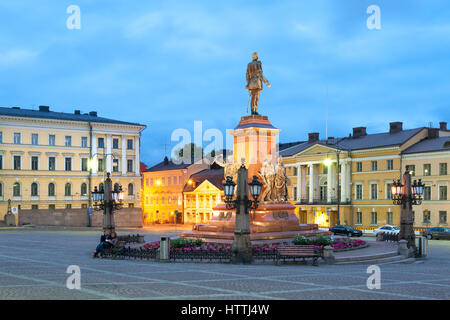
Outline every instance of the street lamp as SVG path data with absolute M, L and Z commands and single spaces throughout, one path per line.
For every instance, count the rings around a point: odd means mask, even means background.
M 238 171 L 236 199 L 233 201 L 234 192 L 236 184 L 235 184 L 230 176 L 227 176 L 224 184 L 223 182 L 226 208 L 230 210 L 236 209 L 234 235 L 232 250 L 231 262 L 235 264 L 250 263 L 252 262 L 252 249 L 250 237 L 250 220 L 249 209 L 256 209 L 258 206 L 258 198 L 260 194 L 262 185 L 258 180 L 256 176 L 253 176 L 252 182 L 248 183 L 248 171 L 243 163 Z M 251 196 L 252 196 L 253 200 L 249 200 L 249 188 Z
M 411 175 L 407 170 L 403 176 L 402 181 L 398 180 L 393 182 L 391 189 L 393 203 L 401 206 L 401 211 L 400 228 L 399 239 L 403 239 L 408 242 L 408 246 L 412 252 L 416 252 L 415 237 L 413 227 L 414 221 L 414 217 L 412 209 L 412 205 L 420 205 L 422 202 L 422 198 L 424 187 L 424 185 L 420 179 L 411 183 Z
M 107 175 L 107 179 L 105 180 L 105 184 L 101 183 L 98 188 L 95 186 L 92 192 L 92 196 L 94 203 L 94 209 L 98 211 L 101 210 L 104 210 L 103 227 L 104 230 L 108 230 L 112 232 L 115 228 L 114 221 L 113 210 L 121 210 L 123 203 L 123 193 L 121 185 L 116 184 L 112 188 L 112 181 L 110 177 L 110 173 L 108 171 Z
M 223 183 L 226 207 L 231 210 L 236 208 L 238 205 L 238 199 L 234 200 L 233 201 L 234 191 L 236 184 L 233 182 L 232 177 L 228 176 L 227 175 L 225 184 Z M 260 194 L 262 186 L 262 183 L 259 182 L 256 176 L 253 176 L 252 182 L 248 183 L 253 200 L 247 199 L 247 205 L 249 209 L 256 209 L 258 206 L 258 198 Z

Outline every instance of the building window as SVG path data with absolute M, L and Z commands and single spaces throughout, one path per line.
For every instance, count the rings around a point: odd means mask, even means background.
M 71 196 L 72 194 L 71 185 L 70 183 L 66 183 L 65 186 L 65 196 Z
M 440 163 L 440 168 L 439 172 L 440 170 L 440 175 L 447 175 L 447 163 Z
M 82 210 L 83 209 L 87 209 L 88 208 L 88 204 L 84 203 L 81 205 Z
M 356 172 L 362 172 L 362 162 L 356 162 Z
M 361 212 L 357 212 L 356 215 L 356 224 L 361 225 L 362 223 L 362 214 Z
M 33 182 L 31 185 L 31 196 L 34 197 L 38 196 L 38 187 L 37 183 Z
M 127 160 L 127 172 L 133 172 L 133 160 Z
M 48 207 L 49 210 L 55 210 L 55 204 L 49 204 Z
M 115 149 L 119 149 L 119 139 L 117 138 L 113 138 L 113 144 L 112 148 Z
M 447 211 L 439 211 L 439 223 L 442 224 L 447 224 Z
M 71 171 L 72 169 L 72 158 L 65 158 L 65 171 Z
M 112 165 L 113 172 L 119 172 L 119 159 L 113 159 L 112 164 L 113 162 L 113 167 Z
M 447 186 L 439 186 L 439 200 L 446 200 L 448 199 L 447 194 Z
M 38 205 L 34 204 L 31 206 L 32 211 L 33 210 L 38 210 Z
M 373 225 L 377 225 L 377 212 L 371 212 L 371 224 Z
M 134 203 L 129 203 L 128 206 L 130 208 L 134 208 Z
M 104 139 L 105 138 L 102 137 L 98 138 L 98 148 L 104 148 Z
M 392 187 L 392 183 L 388 183 L 387 185 L 386 183 L 386 198 L 387 200 L 391 200 L 392 198 L 392 190 L 391 192 Z
M 31 161 L 31 169 L 34 170 L 38 170 L 38 157 L 36 156 L 32 156 Z
M 72 205 L 70 204 L 66 204 L 65 208 L 67 209 L 71 209 L 72 207 Z
M 294 167 L 294 176 L 298 176 L 298 168 L 296 167 Z
M 377 161 L 371 161 L 371 165 L 372 171 L 377 171 Z
M 73 137 L 69 136 L 65 136 L 65 146 L 67 147 L 71 147 L 72 145 L 72 140 L 71 138 Z
M 81 137 L 81 147 L 86 148 L 88 147 L 88 138 L 86 137 Z
M 53 183 L 49 183 L 48 188 L 48 196 L 50 197 L 54 197 L 55 195 L 55 184 Z
M 55 135 L 49 135 L 49 146 L 55 146 L 56 142 L 56 138 Z
M 31 144 L 34 145 L 38 145 L 38 134 L 32 134 L 31 137 Z
M 21 134 L 19 133 L 14 133 L 14 141 L 13 139 L 14 144 L 21 144 Z
M 423 175 L 426 176 L 430 176 L 431 174 L 431 164 L 424 164 L 424 167 L 423 171 L 424 171 Z
M 322 174 L 328 174 L 328 167 L 325 165 L 323 165 L 322 168 Z
M 362 184 L 358 184 L 357 183 L 356 188 L 355 194 L 356 200 L 362 200 L 363 198 L 363 188 Z
M 49 157 L 48 160 L 48 170 L 51 171 L 55 171 L 56 169 L 56 158 L 54 157 Z
M 423 200 L 426 201 L 430 201 L 431 199 L 431 186 L 425 186 L 424 189 L 423 196 Z
M 428 224 L 431 223 L 431 212 L 428 210 L 424 210 L 423 213 L 423 222 L 424 224 Z
M 3 168 L 3 155 L 0 155 L 0 170 L 4 169 Z
M 81 186 L 81 194 L 82 196 L 86 196 L 87 194 L 87 185 L 86 183 L 82 183 Z
M 86 158 L 82 158 L 81 161 L 81 170 L 84 171 L 88 171 L 88 159 Z
M 393 160 L 387 160 L 387 170 L 393 170 Z
M 129 150 L 133 150 L 133 139 L 128 139 L 127 142 L 127 149 Z
M 378 184 L 372 184 L 370 185 L 371 191 L 371 200 L 376 200 L 379 198 L 377 197 L 378 191 Z
M 134 195 L 134 186 L 131 182 L 129 185 L 128 183 L 128 194 L 129 196 Z
M 14 162 L 14 170 L 21 170 L 21 156 L 14 156 L 13 160 Z
M 0 132 L 0 143 L 3 143 L 2 138 L 3 136 L 1 130 Z
M 13 185 L 13 196 L 16 197 L 20 197 L 21 195 L 21 188 L 19 183 L 17 182 L 16 181 Z
M 393 225 L 393 213 L 391 212 L 387 212 L 387 224 L 392 225 Z
M 98 169 L 96 169 L 100 172 L 103 172 L 105 170 L 104 165 L 104 159 L 98 159 Z
M 415 165 L 406 165 L 406 172 L 409 172 L 411 176 L 415 176 Z
M 296 200 L 297 198 L 297 187 L 293 187 L 293 200 Z
M 0 197 L 3 197 L 3 185 L 4 184 L 0 183 Z

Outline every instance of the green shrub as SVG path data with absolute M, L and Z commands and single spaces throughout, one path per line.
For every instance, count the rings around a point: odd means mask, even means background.
M 171 240 L 171 247 L 175 248 L 194 247 L 202 246 L 203 242 L 201 239 L 193 239 L 179 238 L 177 239 Z
M 330 245 L 334 242 L 331 239 L 331 238 L 323 236 L 319 236 L 313 239 L 309 239 L 304 236 L 299 236 L 293 239 L 293 243 L 296 245 L 316 245 L 325 246 Z

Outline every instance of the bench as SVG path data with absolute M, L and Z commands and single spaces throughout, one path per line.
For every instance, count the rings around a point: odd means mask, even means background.
M 318 258 L 323 257 L 323 249 L 315 248 L 314 246 L 302 245 L 296 245 L 292 246 L 285 246 L 277 248 L 277 264 L 280 264 L 280 260 L 283 259 L 283 263 L 287 261 L 285 260 L 292 259 L 294 262 L 296 258 L 302 258 L 306 263 L 306 259 L 312 259 L 312 263 L 314 266 L 318 266 Z

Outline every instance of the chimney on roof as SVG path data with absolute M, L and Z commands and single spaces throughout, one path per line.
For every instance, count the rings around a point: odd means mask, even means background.
M 50 110 L 49 111 L 49 106 L 39 106 L 39 111 L 45 112 L 49 112 Z
M 164 165 L 168 165 L 169 163 L 168 157 L 166 156 L 165 155 L 164 161 Z
M 315 132 L 313 133 L 308 133 L 308 142 L 314 142 L 319 140 L 319 133 Z
M 74 110 L 74 114 L 76 115 L 80 115 L 81 113 L 81 111 L 79 110 Z
M 447 127 L 447 122 L 440 122 L 440 130 L 448 130 Z
M 12 109 L 15 109 L 20 110 L 20 107 L 12 107 Z
M 403 130 L 402 127 L 403 123 L 401 122 L 391 122 L 390 124 L 390 128 L 389 133 L 392 134 L 400 132 Z
M 353 137 L 356 138 L 363 136 L 366 136 L 367 135 L 366 131 L 366 127 L 356 127 L 354 128 L 353 129 Z
M 434 139 L 439 137 L 439 129 L 435 128 L 428 128 L 428 139 Z
M 97 112 L 96 111 L 92 111 L 88 113 L 90 114 L 88 115 L 95 117 L 97 117 Z

